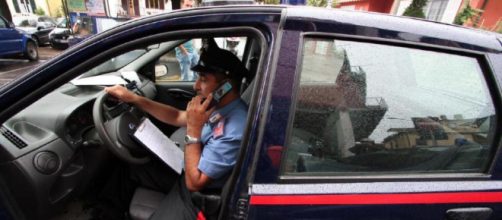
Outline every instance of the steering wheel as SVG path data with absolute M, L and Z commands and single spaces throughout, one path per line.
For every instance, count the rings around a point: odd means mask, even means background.
M 102 91 L 95 100 L 93 107 L 93 120 L 98 134 L 104 144 L 114 155 L 127 162 L 135 164 L 142 164 L 146 163 L 150 160 L 144 148 L 136 141 L 132 139 L 132 135 L 142 118 L 147 116 L 144 112 L 138 108 L 123 102 L 113 101 L 106 91 Z

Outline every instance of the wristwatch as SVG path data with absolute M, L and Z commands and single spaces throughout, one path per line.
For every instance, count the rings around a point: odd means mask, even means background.
M 199 138 L 192 137 L 188 135 L 186 135 L 185 138 L 185 144 L 194 144 L 199 143 L 201 142 Z

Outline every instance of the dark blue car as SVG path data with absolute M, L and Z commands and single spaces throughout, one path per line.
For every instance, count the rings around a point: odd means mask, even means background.
M 38 46 L 36 42 L 29 35 L 25 33 L 21 30 L 16 29 L 13 24 L 7 21 L 7 20 L 0 16 L 0 58 L 16 58 L 20 57 L 31 60 L 31 61 L 38 60 Z
M 126 163 L 141 164 L 156 158 L 130 137 L 130 130 L 138 120 L 137 109 L 106 99 L 102 87 L 135 80 L 143 96 L 184 109 L 194 94 L 192 81 L 180 81 L 179 67 L 173 49 L 190 39 L 198 50 L 203 38 L 214 37 L 218 45 L 237 54 L 251 74 L 243 83 L 242 98 L 250 106 L 238 161 L 222 191 L 200 193 L 206 204 L 202 209 L 206 219 L 452 219 L 493 220 L 502 218 L 502 124 L 502 37 L 498 34 L 416 19 L 371 13 L 302 7 L 232 6 L 183 10 L 134 20 L 93 36 L 0 89 L 0 202 L 2 219 L 57 219 L 85 218 L 94 207 L 87 199 L 97 197 L 104 178 L 113 174 L 113 167 Z M 143 188 L 137 190 L 131 202 L 129 213 L 130 219 L 147 219 L 158 207 L 163 194 Z M 168 137 L 180 129 L 153 121 Z

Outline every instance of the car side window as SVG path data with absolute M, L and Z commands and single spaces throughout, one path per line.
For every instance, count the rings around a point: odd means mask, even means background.
M 490 162 L 495 130 L 496 115 L 495 108 L 479 63 L 476 58 L 447 53 L 370 43 L 309 37 L 304 39 L 301 71 L 295 96 L 296 101 L 286 156 L 282 163 L 282 174 L 298 176 L 305 175 L 327 176 L 338 175 L 369 175 L 435 173 L 480 173 L 485 172 Z
M 156 64 L 155 69 L 156 82 L 182 81 L 187 82 L 195 81 L 198 74 L 190 70 L 190 68 L 196 65 L 199 59 L 200 50 L 202 46 L 202 39 L 198 38 L 196 39 L 190 39 L 185 41 L 173 49 L 160 57 Z M 228 37 L 224 38 L 214 38 L 219 47 L 233 52 L 241 59 L 244 52 L 244 48 L 247 38 L 245 37 Z
M 0 28 L 6 28 L 7 26 L 6 22 L 2 19 L 0 17 Z

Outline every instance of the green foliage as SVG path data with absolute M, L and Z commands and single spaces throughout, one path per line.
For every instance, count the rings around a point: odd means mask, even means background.
M 34 12 L 36 15 L 42 15 L 40 16 L 45 15 L 45 11 L 42 9 L 43 8 L 37 7 Z
M 454 24 L 462 25 L 469 20 L 477 16 L 481 13 L 481 10 L 472 8 L 469 3 L 468 1 L 467 4 L 465 8 L 460 12 L 457 14 L 454 20 Z
M 56 12 L 55 16 L 58 17 L 58 18 L 63 16 L 62 11 L 62 7 L 59 7 L 56 11 Z
M 328 3 L 328 0 L 307 0 L 307 4 L 308 6 L 321 7 L 326 7 Z M 335 8 L 338 4 L 337 0 L 332 0 L 331 8 Z
M 265 4 L 273 5 L 277 5 L 280 4 L 280 0 L 263 0 L 261 1 Z
M 427 0 L 413 0 L 411 4 L 408 7 L 403 14 L 403 16 L 415 17 L 420 18 L 425 18 L 425 15 L 423 11 L 424 6 L 427 4 Z

